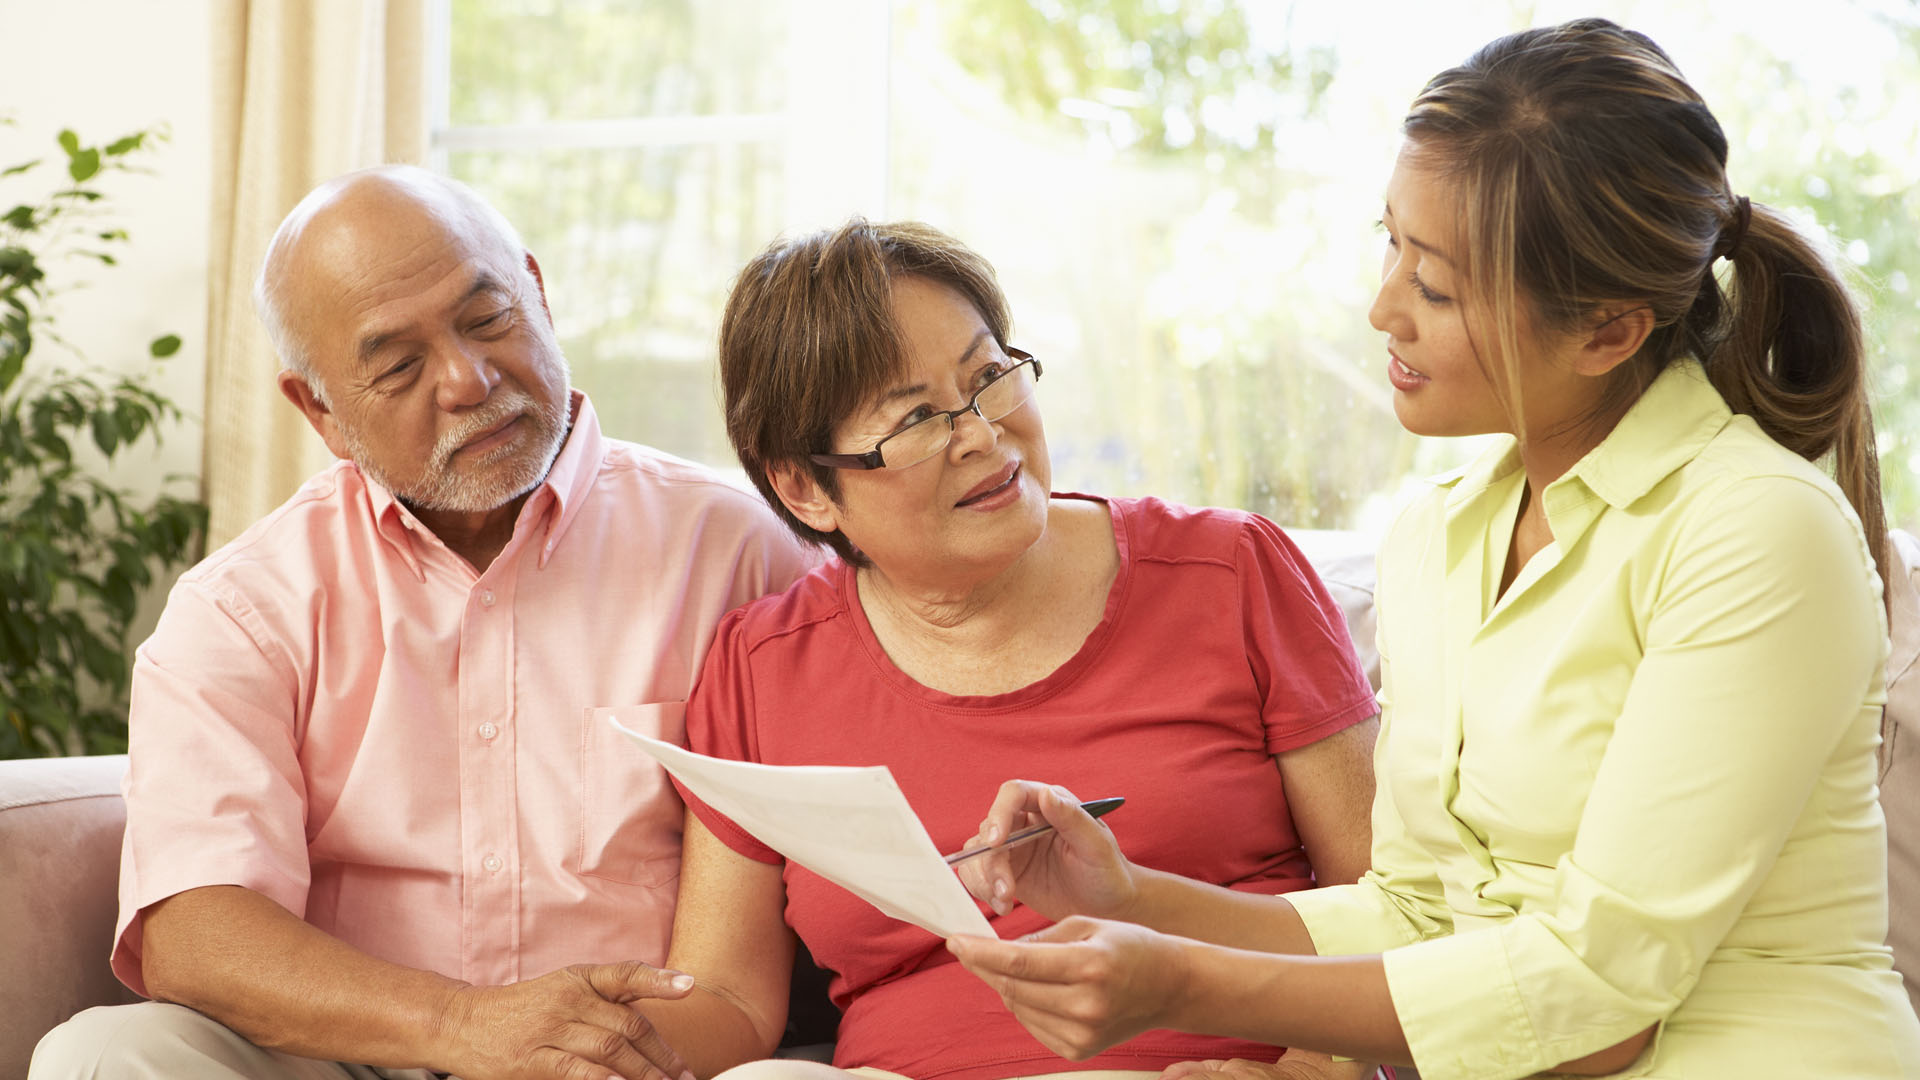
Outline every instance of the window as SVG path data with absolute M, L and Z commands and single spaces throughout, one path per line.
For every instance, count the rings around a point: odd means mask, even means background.
M 1382 343 L 1364 316 L 1378 277 L 1377 217 L 1399 115 L 1426 77 L 1516 24 L 1499 12 L 1469 15 L 1401 1 L 1360 5 L 1198 0 L 441 0 L 446 90 L 433 139 L 441 164 L 498 203 L 542 260 L 564 348 L 609 432 L 727 468 L 734 464 L 720 424 L 713 359 L 716 326 L 733 273 L 777 233 L 834 224 L 849 215 L 923 219 L 956 235 L 996 264 L 1013 306 L 1016 344 L 1046 359 L 1042 396 L 1057 487 L 1248 507 L 1295 526 L 1379 528 L 1407 480 L 1465 460 L 1473 446 L 1405 436 L 1391 414 Z M 1666 46 L 1714 107 L 1732 140 L 1735 188 L 1828 230 L 1871 301 L 1887 497 L 1894 522 L 1920 525 L 1920 381 L 1904 343 L 1920 340 L 1920 252 L 1901 231 L 1920 209 L 1920 122 L 1899 104 L 1920 92 L 1920 17 L 1912 8 L 1858 0 L 1808 20 L 1801 4 L 1753 4 L 1734 20 L 1694 3 L 1612 5 L 1609 14 Z M 1589 13 L 1538 4 L 1534 22 Z

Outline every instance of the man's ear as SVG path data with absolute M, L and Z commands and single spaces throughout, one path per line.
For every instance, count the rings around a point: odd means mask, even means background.
M 529 251 L 524 254 L 525 265 L 535 281 L 537 291 L 543 311 L 546 315 L 551 329 L 553 323 L 551 312 L 544 289 L 544 281 L 542 272 L 534 255 Z
M 1655 318 L 1650 306 L 1643 303 L 1629 303 L 1606 308 L 1600 313 L 1600 322 L 1591 329 L 1574 358 L 1575 369 L 1581 374 L 1591 376 L 1605 376 L 1638 352 L 1655 327 Z
M 838 530 L 838 508 L 807 469 L 793 462 L 781 462 L 770 467 L 768 473 L 771 485 L 783 504 L 796 519 L 821 533 L 830 533 Z
M 335 456 L 342 459 L 351 459 L 331 408 L 320 400 L 305 376 L 284 367 L 277 376 L 277 384 L 282 394 L 299 409 L 308 422 Z

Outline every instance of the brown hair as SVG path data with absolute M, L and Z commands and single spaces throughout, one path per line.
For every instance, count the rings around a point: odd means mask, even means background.
M 1010 313 L 991 264 L 955 239 L 927 225 L 911 222 L 873 224 L 856 217 L 838 228 L 775 241 L 746 265 L 733 285 L 720 329 L 719 358 L 728 436 L 748 476 L 775 511 L 802 539 L 826 545 L 855 566 L 866 561 L 841 533 L 822 534 L 791 515 L 772 487 L 770 469 L 786 463 L 809 471 L 828 498 L 839 498 L 838 471 L 808 461 L 810 453 L 831 452 L 831 434 L 847 416 L 878 397 L 905 368 L 905 350 L 892 305 L 892 280 L 910 274 L 950 287 L 972 304 L 1003 349 L 1010 333 Z
M 1624 302 L 1648 305 L 1656 326 L 1640 350 L 1611 380 L 1600 416 L 1620 410 L 1674 359 L 1691 354 L 1733 410 L 1750 416 L 1772 439 L 1811 461 L 1831 455 L 1836 478 L 1864 526 L 1876 563 L 1885 566 L 1885 525 L 1866 379 L 1863 333 L 1858 308 L 1831 260 L 1777 211 L 1733 195 L 1726 178 L 1727 140 L 1717 121 L 1668 56 L 1647 37 L 1596 17 L 1512 34 L 1485 45 L 1464 64 L 1434 76 L 1414 102 L 1403 125 L 1413 151 L 1456 183 L 1464 196 L 1461 240 L 1471 290 L 1487 304 L 1505 370 L 1488 372 L 1516 413 L 1517 316 L 1523 298 L 1543 329 L 1571 330 L 1587 324 L 1603 307 Z M 1731 265 L 1724 284 L 1712 268 L 1723 257 Z

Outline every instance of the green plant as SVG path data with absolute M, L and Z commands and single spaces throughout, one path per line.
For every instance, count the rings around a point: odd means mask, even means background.
M 130 676 L 128 636 L 142 590 L 154 583 L 156 570 L 186 562 L 196 554 L 207 516 L 201 503 L 166 492 L 140 498 L 102 478 L 113 462 L 148 441 L 157 448 L 164 426 L 181 419 L 181 410 L 140 375 L 113 376 L 52 365 L 43 359 L 52 346 L 84 363 L 77 350 L 58 333 L 52 299 L 79 283 L 63 277 L 66 264 L 116 265 L 111 249 L 128 241 L 126 230 L 112 226 L 100 180 L 113 172 L 141 172 L 136 162 L 161 136 L 144 130 L 100 146 L 86 146 L 69 130 L 59 135 L 66 176 L 51 193 L 13 206 L 0 217 L 0 716 L 0 757 L 116 752 L 126 749 L 126 700 Z M 17 184 L 43 164 L 37 158 L 0 171 L 0 182 Z M 181 339 L 169 333 L 145 346 L 155 360 L 177 352 Z

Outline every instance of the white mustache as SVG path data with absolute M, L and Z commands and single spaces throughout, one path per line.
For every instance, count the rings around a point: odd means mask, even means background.
M 502 390 L 498 396 L 464 419 L 458 427 L 444 432 L 436 442 L 431 459 L 436 470 L 445 468 L 451 456 L 469 442 L 513 417 L 534 411 L 537 405 L 530 395 L 518 390 Z

